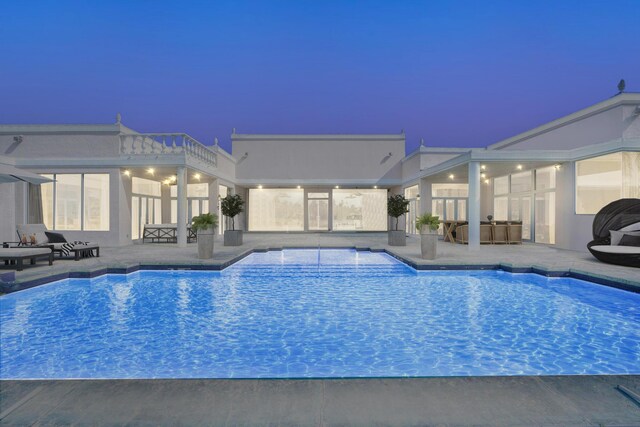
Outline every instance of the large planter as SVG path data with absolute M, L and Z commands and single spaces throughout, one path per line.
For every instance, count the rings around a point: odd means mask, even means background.
M 437 257 L 437 248 L 438 236 L 437 231 L 432 231 L 425 227 L 421 231 L 421 254 L 423 259 L 432 260 Z
M 224 233 L 224 246 L 241 246 L 243 243 L 243 234 L 242 230 L 226 230 Z
M 406 246 L 406 234 L 404 230 L 389 230 L 388 233 L 388 245 L 391 246 Z
M 197 231 L 198 256 L 201 259 L 210 259 L 213 257 L 214 241 L 214 228 L 208 228 L 206 229 L 202 229 Z

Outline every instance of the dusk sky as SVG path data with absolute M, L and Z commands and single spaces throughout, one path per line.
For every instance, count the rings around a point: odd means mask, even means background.
M 428 146 L 482 147 L 608 98 L 615 94 L 619 78 L 627 80 L 627 91 L 640 91 L 640 1 L 472 1 L 468 2 L 324 1 L 218 1 L 186 2 L 138 1 L 4 1 L 0 10 L 0 123 L 113 123 L 119 111 L 125 125 L 142 132 L 185 132 L 209 145 L 217 135 L 224 149 L 230 150 L 230 130 L 235 127 L 238 133 L 397 133 L 406 130 L 408 152 L 415 150 L 422 136 Z

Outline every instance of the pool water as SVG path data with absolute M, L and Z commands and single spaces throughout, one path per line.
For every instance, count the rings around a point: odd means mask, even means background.
M 92 279 L 69 279 L 0 297 L 0 378 L 264 378 L 464 376 L 587 374 L 640 374 L 640 295 L 569 278 L 549 278 L 532 274 L 514 274 L 498 271 L 458 271 L 418 272 L 386 254 L 343 250 L 288 250 L 253 254 L 221 272 L 199 271 L 141 271 L 126 275 L 107 275 Z

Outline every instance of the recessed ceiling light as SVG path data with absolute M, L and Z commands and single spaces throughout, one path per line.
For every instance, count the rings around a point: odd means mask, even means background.
M 338 189 L 340 188 L 339 185 L 336 185 L 335 188 Z
M 485 178 L 486 176 L 486 174 L 484 173 L 482 173 L 480 174 L 481 178 Z
M 132 173 L 128 170 L 126 170 L 123 172 L 125 176 L 130 176 L 131 174 Z
M 489 179 L 485 179 L 484 183 L 487 184 L 489 184 L 490 180 L 489 182 Z
M 454 174 L 450 174 L 449 177 L 449 179 L 454 179 L 455 177 L 455 175 Z
M 299 185 L 298 184 L 297 189 L 301 189 L 301 186 Z
M 523 168 L 523 166 L 521 165 L 517 165 L 517 169 L 520 170 L 524 169 Z
M 154 175 L 155 171 L 155 169 L 153 168 L 148 168 L 147 171 L 149 174 Z
M 176 176 L 171 176 L 169 179 L 170 182 L 176 182 L 177 178 Z
M 486 165 L 481 165 L 481 169 L 484 170 L 486 170 Z
M 199 173 L 197 173 L 193 175 L 193 178 L 197 180 L 200 180 L 201 176 Z
M 376 189 L 379 187 L 376 185 L 375 184 L 373 188 Z
M 262 189 L 263 187 L 264 186 L 260 185 L 259 184 L 258 189 Z

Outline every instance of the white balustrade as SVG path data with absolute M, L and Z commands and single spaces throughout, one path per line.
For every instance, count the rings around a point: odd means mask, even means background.
M 160 133 L 158 134 L 130 134 L 120 135 L 120 151 L 121 155 L 134 156 L 165 155 L 171 155 L 181 153 L 205 163 L 216 166 L 217 162 L 217 153 L 212 149 L 207 147 L 188 135 L 183 133 Z

